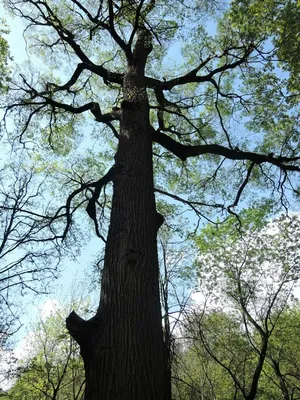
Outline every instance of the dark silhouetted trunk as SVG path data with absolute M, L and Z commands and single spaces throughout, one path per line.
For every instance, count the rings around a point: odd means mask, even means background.
M 272 364 L 273 368 L 278 379 L 280 388 L 282 392 L 283 399 L 285 400 L 289 400 L 290 398 L 288 389 L 285 381 L 280 369 L 279 362 L 274 359 L 272 358 L 274 357 L 270 357 Z
M 163 219 L 156 211 L 153 180 L 152 151 L 152 140 L 149 119 L 149 108 L 147 94 L 144 85 L 144 67 L 147 54 L 140 53 L 150 51 L 138 47 L 144 45 L 137 42 L 134 54 L 135 58 L 129 66 L 127 74 L 124 78 L 124 98 L 121 109 L 119 146 L 115 158 L 112 212 L 106 248 L 99 310 L 94 318 L 87 322 L 82 320 L 73 312 L 67 320 L 67 326 L 73 336 L 79 343 L 85 366 L 86 378 L 85 400 L 170 400 L 170 382 L 164 350 L 159 292 L 159 272 L 157 252 L 157 232 Z

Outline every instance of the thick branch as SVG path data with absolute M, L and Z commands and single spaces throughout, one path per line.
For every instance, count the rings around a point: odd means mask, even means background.
M 247 171 L 247 174 L 243 182 L 238 190 L 237 196 L 236 197 L 234 203 L 229 206 L 228 209 L 230 212 L 230 209 L 236 207 L 238 204 L 244 189 L 248 183 L 253 169 L 255 165 L 255 164 L 253 161 Z
M 270 357 L 274 371 L 279 381 L 279 383 L 283 396 L 284 400 L 289 400 L 290 398 L 288 388 L 285 381 L 284 376 L 282 373 L 280 369 L 279 361 L 276 361 L 270 354 L 269 358 Z
M 259 357 L 253 374 L 251 386 L 250 390 L 247 396 L 246 395 L 246 400 L 253 400 L 256 398 L 259 380 L 261 375 L 266 356 L 266 354 L 268 346 L 268 340 L 265 336 L 265 338 L 263 338 L 262 348 L 261 346 Z
M 285 171 L 295 171 L 300 172 L 300 167 L 296 165 L 292 165 L 286 164 L 293 162 L 298 161 L 300 157 L 285 157 L 279 156 L 274 158 L 272 154 L 267 155 L 248 151 L 242 151 L 236 148 L 234 149 L 230 149 L 220 145 L 214 144 L 209 144 L 193 146 L 185 145 L 178 142 L 166 135 L 153 129 L 153 141 L 159 144 L 184 161 L 188 158 L 206 154 L 212 154 L 219 155 L 232 160 L 248 160 L 256 164 L 269 163 L 274 165 Z
M 68 82 L 63 85 L 60 86 L 55 84 L 56 83 L 50 83 L 50 81 L 47 85 L 47 89 L 50 89 L 51 92 L 51 87 L 54 87 L 54 91 L 65 90 L 67 90 L 76 83 L 80 76 L 83 71 L 83 70 L 87 69 L 88 66 L 84 63 L 79 63 L 71 78 L 70 78 Z
M 114 22 L 114 21 L 113 0 L 108 0 L 109 20 L 109 31 L 111 35 L 114 40 L 120 47 L 124 52 L 128 61 L 132 59 L 132 55 L 130 47 L 118 34 L 115 29 Z
M 73 310 L 67 318 L 66 321 L 66 325 L 69 332 L 74 339 L 80 344 L 80 332 L 82 332 L 87 323 L 88 322 L 83 319 Z
M 99 328 L 99 317 L 97 314 L 89 320 L 84 320 L 73 310 L 67 318 L 66 321 L 66 326 L 70 334 L 76 341 L 80 346 L 81 355 L 82 355 L 84 359 L 88 358 L 92 356 L 94 350 L 93 345 L 93 335 L 94 331 L 98 332 Z
M 91 112 L 94 116 L 96 121 L 106 123 L 115 120 L 116 118 L 111 114 L 110 113 L 102 114 L 99 104 L 95 102 L 91 102 L 84 105 L 83 106 L 75 107 L 71 105 L 63 103 L 58 102 L 52 99 L 43 97 L 47 103 L 57 108 L 59 108 L 72 113 L 74 114 L 78 114 L 82 113 L 86 111 L 91 111 Z
M 142 6 L 143 8 L 144 2 L 146 0 L 141 0 L 137 8 L 136 12 L 135 19 L 132 32 L 131 33 L 128 43 L 128 44 L 130 47 L 131 48 L 133 41 L 133 40 L 138 29 L 140 25 L 140 21 Z
M 99 104 L 95 102 L 91 102 L 77 107 L 70 104 L 63 103 L 55 100 L 51 97 L 51 91 L 38 92 L 36 89 L 29 84 L 23 75 L 21 75 L 22 79 L 25 84 L 29 89 L 25 91 L 31 95 L 31 99 L 35 99 L 39 97 L 45 101 L 45 104 L 48 104 L 55 108 L 58 108 L 69 112 L 75 114 L 80 114 L 87 111 L 91 111 L 95 118 L 97 122 L 102 122 L 107 124 L 112 121 L 120 119 L 120 113 L 118 109 L 114 107 L 111 113 L 102 114 Z M 58 86 L 58 90 L 62 90 L 67 89 L 71 85 L 73 81 L 80 72 L 76 72 L 80 67 L 78 67 L 70 81 L 63 86 Z M 30 103 L 29 104 L 27 100 L 26 103 L 21 105 L 44 105 L 39 103 Z M 14 105 L 10 106 L 13 107 Z
M 93 194 L 87 205 L 86 210 L 90 218 L 94 221 L 96 232 L 98 237 L 103 238 L 100 234 L 98 224 L 96 212 L 96 203 L 100 195 L 102 189 L 105 185 L 113 180 L 114 174 L 114 167 L 111 167 L 109 171 L 99 180 L 94 184 L 95 189 Z
M 151 52 L 153 48 L 152 43 L 152 37 L 150 32 L 145 28 L 140 28 L 138 31 L 137 35 L 137 39 L 133 50 L 133 59 L 135 63 L 144 69 L 146 61 L 148 56 Z
M 80 2 L 76 0 L 70 0 L 75 4 L 76 4 L 79 9 L 84 12 L 84 14 L 88 17 L 90 21 L 96 24 L 99 24 L 100 21 L 99 20 L 97 17 L 93 17 L 91 13 L 83 6 L 82 2 Z
M 102 187 L 112 180 L 113 178 L 114 167 L 111 167 L 109 171 L 99 180 L 95 182 L 91 182 L 82 184 L 79 188 L 75 190 L 69 195 L 65 205 L 67 222 L 63 235 L 63 239 L 65 238 L 70 228 L 72 221 L 71 204 L 74 198 L 79 194 L 88 189 L 95 188 L 95 190 L 92 197 L 89 201 L 86 210 L 91 219 L 94 221 L 96 230 L 97 236 L 104 240 L 102 236 L 101 236 L 99 232 L 98 223 L 96 217 L 96 203 L 99 197 Z M 57 215 L 60 212 L 63 207 L 62 207 L 57 211 Z
M 123 81 L 123 74 L 115 72 L 110 71 L 105 68 L 101 65 L 97 65 L 87 58 L 80 48 L 80 46 L 76 44 L 74 40 L 64 40 L 71 46 L 82 62 L 78 64 L 76 69 L 69 81 L 63 86 L 58 86 L 59 90 L 67 89 L 72 86 L 76 82 L 83 70 L 87 70 L 96 74 L 97 75 L 102 77 L 105 83 L 116 83 L 121 85 Z
M 61 40 L 69 45 L 84 65 L 85 69 L 88 69 L 98 75 L 102 77 L 106 81 L 115 83 L 122 84 L 122 74 L 112 72 L 100 65 L 95 65 L 86 54 L 78 44 L 75 39 L 74 34 L 63 25 L 61 21 L 46 2 L 37 2 L 33 5 L 41 12 L 41 16 L 48 26 L 52 27 L 57 33 Z M 43 6 L 46 10 L 48 15 L 42 10 Z M 31 17 L 23 15 L 26 19 Z M 37 24 L 36 22 L 32 21 L 33 24 Z M 82 68 L 82 66 L 78 69 Z
M 233 69 L 247 62 L 249 56 L 255 48 L 251 43 L 249 46 L 244 46 L 240 48 L 229 49 L 225 50 L 222 54 L 218 56 L 214 55 L 201 62 L 198 67 L 195 68 L 184 75 L 165 81 L 161 81 L 150 77 L 146 77 L 146 83 L 147 87 L 161 91 L 171 90 L 173 87 L 190 83 L 198 83 L 209 82 L 215 84 L 212 78 L 217 74 L 223 72 Z M 222 65 L 214 69 L 207 74 L 198 76 L 197 74 L 201 68 L 202 68 L 212 59 L 217 58 L 221 58 L 228 54 L 229 50 L 245 50 L 241 56 L 234 55 L 238 60 L 228 63 L 226 62 Z

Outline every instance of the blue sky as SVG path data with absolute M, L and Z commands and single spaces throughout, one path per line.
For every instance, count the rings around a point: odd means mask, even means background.
M 14 341 L 18 341 L 22 339 L 26 333 L 26 326 L 35 319 L 39 307 L 40 308 L 43 303 L 50 304 L 48 299 L 53 300 L 57 294 L 55 296 L 55 287 L 63 286 L 67 292 L 75 276 L 79 287 L 81 282 L 86 278 L 87 268 L 91 264 L 99 250 L 100 239 L 94 237 L 85 248 L 81 255 L 77 259 L 77 263 L 70 259 L 65 259 L 61 266 L 61 275 L 53 287 L 52 294 L 35 297 L 29 295 L 24 298 L 20 298 L 22 303 L 25 307 L 25 309 L 22 313 L 21 322 L 23 326 L 14 337 Z M 11 18 L 4 10 L 2 5 L 0 3 L 0 18 L 4 18 L 9 26 L 10 32 L 7 37 L 14 63 L 19 64 L 27 61 L 29 57 L 26 51 L 26 44 L 22 35 L 24 27 L 19 18 Z M 30 57 L 30 61 L 33 62 L 32 57 Z

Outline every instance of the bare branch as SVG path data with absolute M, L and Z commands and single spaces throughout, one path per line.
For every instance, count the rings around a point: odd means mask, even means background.
M 242 194 L 244 189 L 249 181 L 252 171 L 255 165 L 255 163 L 251 163 L 251 164 L 247 171 L 247 174 L 243 182 L 238 191 L 237 195 L 233 204 L 228 207 L 228 211 L 229 210 L 232 208 L 237 206 Z
M 96 203 L 100 195 L 102 189 L 105 185 L 113 180 L 114 174 L 114 167 L 111 167 L 109 170 L 101 179 L 94 183 L 94 185 L 95 189 L 93 194 L 87 205 L 86 210 L 89 216 L 94 222 L 97 235 L 99 237 L 103 239 L 102 235 L 100 234 L 98 224 L 96 212 Z
M 237 148 L 233 149 L 227 148 L 223 146 L 215 144 L 209 144 L 194 146 L 184 145 L 176 141 L 170 137 L 160 132 L 153 129 L 152 131 L 153 135 L 153 141 L 161 145 L 165 148 L 184 161 L 188 158 L 206 154 L 211 154 L 220 155 L 228 159 L 235 160 L 249 160 L 256 164 L 268 163 L 276 166 L 282 170 L 287 171 L 295 171 L 300 172 L 300 168 L 298 165 L 290 164 L 300 160 L 300 157 L 287 157 L 279 156 L 277 157 L 272 154 L 267 155 L 253 152 L 243 151 Z
M 235 68 L 247 62 L 251 53 L 255 50 L 252 43 L 247 46 L 234 47 L 226 49 L 222 54 L 218 55 L 214 55 L 209 57 L 205 60 L 200 63 L 199 66 L 190 71 L 182 76 L 165 81 L 161 81 L 153 78 L 146 77 L 146 83 L 147 87 L 161 91 L 170 90 L 174 87 L 190 83 L 202 83 L 207 82 L 211 83 L 215 86 L 215 81 L 213 81 L 213 77 L 218 74 Z M 227 63 L 227 56 L 225 63 L 219 67 L 211 70 L 208 74 L 199 76 L 197 74 L 201 68 L 202 68 L 211 60 L 215 58 L 221 59 L 228 54 L 229 50 L 235 50 L 242 51 L 242 55 L 236 55 L 232 56 L 237 60 Z
M 109 30 L 112 37 L 124 52 L 126 56 L 128 61 L 132 61 L 132 54 L 131 50 L 129 46 L 117 33 L 115 29 L 114 22 L 114 17 L 113 2 L 112 0 L 108 0 L 109 18 Z

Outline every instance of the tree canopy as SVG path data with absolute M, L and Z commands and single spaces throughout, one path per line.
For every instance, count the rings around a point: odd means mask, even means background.
M 228 221 L 218 229 L 214 226 L 207 226 L 197 240 L 201 248 L 197 262 L 199 277 L 199 289 L 202 295 L 202 302 L 188 313 L 183 323 L 182 335 L 185 339 L 183 350 L 176 356 L 177 366 L 174 370 L 174 384 L 178 398 L 184 398 L 223 399 L 243 399 L 247 400 L 276 398 L 295 399 L 299 393 L 298 370 L 294 362 L 294 355 L 298 354 L 298 343 L 299 325 L 296 321 L 299 316 L 299 217 L 282 218 L 264 223 L 255 219 L 262 210 L 248 210 L 244 220 L 252 223 L 243 232 L 233 229 L 232 221 Z
M 30 52 L 42 60 L 36 72 L 31 66 L 30 79 L 23 73 L 15 76 L 15 101 L 11 100 L 6 115 L 20 109 L 13 117 L 19 119 L 17 137 L 26 143 L 29 139 L 34 164 L 43 168 L 50 163 L 63 181 L 63 174 L 68 175 L 71 193 L 63 210 L 54 217 L 67 218 L 65 235 L 73 220 L 73 213 L 82 201 L 89 202 L 89 214 L 93 217 L 94 202 L 98 199 L 102 188 L 111 178 L 109 174 L 101 180 L 94 179 L 112 166 L 111 160 L 118 142 L 118 129 L 123 101 L 132 101 L 121 93 L 127 63 L 135 57 L 133 49 L 142 25 L 152 36 L 146 67 L 145 85 L 149 98 L 149 111 L 154 147 L 156 198 L 168 199 L 194 211 L 199 218 L 208 218 L 217 213 L 236 209 L 243 199 L 242 194 L 250 184 L 258 197 L 262 197 L 261 186 L 268 188 L 277 201 L 287 202 L 285 187 L 290 186 L 297 195 L 297 183 L 293 173 L 298 171 L 297 159 L 297 91 L 292 87 L 297 80 L 292 70 L 297 69 L 297 60 L 278 56 L 289 47 L 285 40 L 291 40 L 297 47 L 296 32 L 292 35 L 285 32 L 284 26 L 297 17 L 299 9 L 295 1 L 290 1 L 283 7 L 277 2 L 236 1 L 219 21 L 216 35 L 210 36 L 200 21 L 220 8 L 217 2 L 209 4 L 203 1 L 194 4 L 178 1 L 175 6 L 165 2 L 112 2 L 102 3 L 93 10 L 88 3 L 80 2 L 43 3 L 5 1 L 11 11 L 27 20 L 28 26 L 26 30 Z M 95 151 L 75 151 L 84 138 L 89 150 L 93 143 Z M 233 190 L 227 190 L 223 176 L 231 176 Z M 243 129 L 235 122 L 237 118 L 245 123 Z M 105 225 L 105 207 L 102 207 L 102 221 Z M 90 200 L 88 193 L 96 187 L 95 193 Z M 261 24 L 266 14 L 268 23 Z M 38 144 L 38 155 L 35 150 Z
M 78 345 L 69 335 L 65 326 L 65 314 L 73 308 L 80 311 L 85 315 L 89 314 L 91 306 L 91 300 L 77 290 L 75 300 L 72 285 L 67 295 L 64 296 L 60 295 L 60 299 L 53 302 L 53 309 L 45 315 L 42 308 L 39 309 L 37 320 L 28 327 L 28 331 L 26 345 L 23 345 L 22 358 L 18 360 L 14 373 L 10 378 L 11 386 L 6 392 L 4 399 L 8 399 L 23 400 L 29 398 L 36 400 L 44 399 L 55 400 L 68 400 L 66 399 L 78 400 L 82 399 L 84 388 L 84 371 L 82 361 L 80 357 Z

